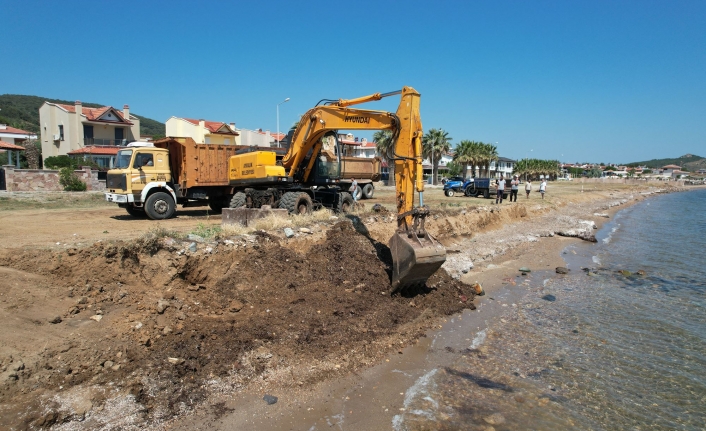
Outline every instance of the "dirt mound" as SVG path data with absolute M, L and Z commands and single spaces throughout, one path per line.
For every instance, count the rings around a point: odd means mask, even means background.
M 101 425 L 100 412 L 112 411 L 110 399 L 130 400 L 120 415 L 138 427 L 162 421 L 190 409 L 215 390 L 229 391 L 249 384 L 270 385 L 304 385 L 366 366 L 424 335 L 431 318 L 472 307 L 473 290 L 439 270 L 422 290 L 401 295 L 389 295 L 391 255 L 387 246 L 357 232 L 348 220 L 331 227 L 325 240 L 298 252 L 298 243 L 262 233 L 228 242 L 200 244 L 195 252 L 176 240 L 148 237 L 130 242 L 98 243 L 90 247 L 59 252 L 44 250 L 7 250 L 0 254 L 0 266 L 32 278 L 31 284 L 12 281 L 3 286 L 3 318 L 12 315 L 5 332 L 32 331 L 32 343 L 0 335 L 0 369 L 15 374 L 0 383 L 1 428 L 47 427 L 57 423 L 81 419 L 88 428 Z

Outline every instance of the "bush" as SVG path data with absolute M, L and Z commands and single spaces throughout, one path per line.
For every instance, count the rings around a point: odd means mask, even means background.
M 65 167 L 60 169 L 59 174 L 59 183 L 64 187 L 64 191 L 87 191 L 87 185 L 76 175 L 71 167 Z
M 75 163 L 69 156 L 65 155 L 61 155 L 59 156 L 55 156 L 47 157 L 44 162 L 44 166 L 49 169 L 74 168 L 76 167 Z

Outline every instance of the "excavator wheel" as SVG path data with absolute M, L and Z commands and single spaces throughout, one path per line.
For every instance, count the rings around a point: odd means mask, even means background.
M 233 197 L 230 202 L 229 208 L 244 208 L 246 205 L 246 197 L 245 193 L 241 192 L 237 192 Z
M 335 209 L 337 213 L 350 213 L 353 209 L 355 205 L 354 199 L 351 194 L 346 192 L 339 193 L 339 200 L 337 205 Z
M 312 212 L 313 204 L 310 196 L 305 192 L 288 192 L 283 194 L 281 201 L 280 199 L 279 207 L 287 209 L 290 214 L 295 214 L 304 215 Z

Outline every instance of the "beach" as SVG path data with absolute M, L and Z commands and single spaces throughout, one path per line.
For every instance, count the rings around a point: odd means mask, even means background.
M 546 199 L 520 197 L 516 203 L 491 204 L 491 200 L 443 197 L 437 188 L 426 192 L 433 216 L 427 228 L 447 249 L 447 264 L 428 284 L 431 289 L 406 296 L 389 296 L 382 247 L 395 229 L 391 212 L 373 212 L 370 204 L 351 217 L 315 223 L 289 240 L 279 230 L 200 242 L 194 252 L 184 250 L 188 242 L 166 236 L 145 236 L 148 221 L 125 221 L 115 208 L 89 206 L 80 212 L 95 218 L 106 217 L 104 226 L 82 229 L 78 235 L 43 230 L 32 223 L 37 211 L 21 208 L 0 213 L 3 223 L 0 269 L 4 272 L 2 312 L 11 329 L 2 336 L 2 364 L 6 371 L 23 364 L 2 387 L 0 406 L 4 428 L 25 429 L 31 426 L 61 429 L 94 429 L 158 427 L 169 429 L 321 429 L 335 425 L 340 429 L 390 429 L 409 407 L 409 391 L 432 363 L 438 366 L 455 361 L 454 353 L 475 339 L 455 327 L 473 328 L 479 333 L 500 320 L 524 293 L 518 268 L 529 268 L 526 285 L 541 283 L 542 274 L 565 265 L 561 252 L 571 243 L 594 240 L 593 233 L 617 211 L 661 193 L 683 190 L 670 185 L 578 184 L 550 184 Z M 214 218 L 195 212 L 161 224 L 162 229 L 187 230 Z M 42 211 L 41 217 L 69 218 L 68 209 Z M 479 281 L 487 295 L 475 298 L 468 284 Z M 340 262 L 351 255 L 364 265 L 351 269 Z M 382 188 L 376 196 L 388 207 L 391 193 Z M 278 399 L 272 405 L 262 399 L 266 394 Z

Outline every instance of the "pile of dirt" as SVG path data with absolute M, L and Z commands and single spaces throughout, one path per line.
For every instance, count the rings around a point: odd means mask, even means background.
M 39 250 L 6 250 L 0 254 L 0 267 L 17 272 L 15 280 L 2 287 L 2 317 L 12 316 L 4 331 L 31 334 L 31 342 L 0 334 L 0 370 L 8 377 L 0 383 L 0 428 L 46 427 L 71 420 L 98 420 L 99 412 L 114 409 L 116 399 L 129 400 L 120 417 L 132 416 L 132 424 L 158 423 L 194 407 L 214 391 L 229 391 L 249 385 L 308 385 L 370 365 L 424 335 L 433 318 L 473 307 L 474 290 L 439 270 L 420 291 L 389 295 L 391 257 L 388 247 L 356 231 L 350 221 L 340 222 L 327 231 L 326 239 L 299 252 L 297 242 L 262 233 L 245 238 L 198 245 L 195 252 L 172 238 L 143 238 L 130 242 L 98 243 L 86 248 L 63 251 Z M 34 281 L 22 283 L 30 274 Z

